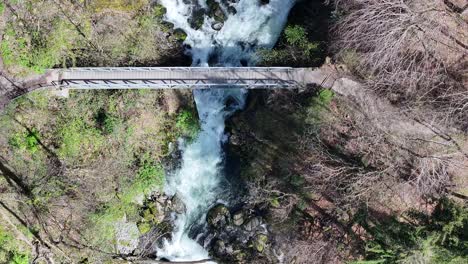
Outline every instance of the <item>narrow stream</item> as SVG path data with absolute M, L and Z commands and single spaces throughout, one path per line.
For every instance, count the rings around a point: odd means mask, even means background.
M 186 206 L 186 213 L 174 215 L 175 227 L 171 240 L 165 241 L 163 247 L 158 250 L 158 258 L 173 261 L 195 261 L 209 258 L 207 251 L 193 235 L 193 231 L 199 230 L 205 223 L 205 219 L 208 209 L 225 196 L 229 190 L 223 183 L 224 177 L 222 170 L 224 163 L 224 154 L 221 147 L 228 139 L 224 132 L 226 118 L 236 111 L 243 108 L 247 92 L 246 90 L 227 87 L 223 89 L 194 90 L 194 96 L 201 124 L 201 130 L 197 138 L 190 144 L 183 147 L 182 161 L 181 168 L 168 177 L 165 191 L 169 194 L 176 194 Z M 183 30 L 188 35 L 184 43 L 188 47 L 186 52 L 193 58 L 193 67 L 202 66 L 227 66 L 256 65 L 255 50 L 259 48 L 272 48 L 276 42 L 283 28 L 290 10 L 296 0 L 270 0 L 268 4 L 261 4 L 259 0 L 217 0 L 227 17 L 222 28 L 218 31 L 213 29 L 212 25 L 217 22 L 212 18 L 205 16 L 204 22 L 200 29 L 196 30 L 191 27 L 189 21 L 196 6 L 207 8 L 206 0 L 199 0 L 195 5 L 186 0 L 160 0 L 161 4 L 165 6 L 167 10 L 165 20 L 172 23 L 175 27 Z M 237 12 L 228 12 L 234 8 Z

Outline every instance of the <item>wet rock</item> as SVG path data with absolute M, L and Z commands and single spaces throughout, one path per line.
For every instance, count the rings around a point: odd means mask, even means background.
M 189 23 L 192 28 L 197 30 L 201 28 L 203 25 L 205 18 L 205 13 L 203 9 L 193 10 L 192 14 L 188 20 Z
M 218 7 L 214 13 L 214 17 L 216 21 L 220 22 L 224 22 L 226 20 L 226 16 L 220 7 Z
M 262 224 L 262 220 L 261 217 L 255 217 L 253 218 L 252 218 L 243 225 L 243 228 L 247 231 L 252 231 L 256 229 L 256 228 Z
M 237 226 L 241 226 L 244 222 L 245 221 L 244 217 L 244 213 L 243 211 L 239 211 L 235 213 L 232 218 L 233 218 L 233 224 Z
M 187 38 L 187 34 L 181 29 L 178 28 L 174 30 L 173 35 L 176 40 L 183 42 Z
M 173 196 L 171 200 L 171 207 L 172 211 L 173 211 L 179 214 L 182 214 L 186 212 L 186 207 L 182 200 L 178 197 L 181 196 L 177 194 Z
M 213 247 L 214 251 L 217 256 L 224 256 L 226 253 L 226 248 L 225 243 L 221 240 L 216 240 Z
M 230 218 L 230 213 L 227 207 L 221 204 L 219 204 L 210 209 L 207 215 L 207 222 L 211 227 L 216 229 L 220 229 L 229 224 Z
M 151 202 L 147 202 L 145 207 L 141 214 L 142 217 L 144 222 L 151 223 L 159 223 L 163 221 L 165 217 L 165 206 L 158 201 L 149 201 Z
M 267 245 L 268 240 L 268 236 L 264 234 L 258 234 L 254 239 L 253 244 L 254 248 L 259 252 L 262 253 Z
M 207 3 L 208 8 L 209 16 L 214 18 L 217 22 L 223 22 L 226 20 L 226 16 L 223 11 L 220 4 L 214 0 L 208 0 Z
M 213 23 L 211 27 L 212 27 L 212 29 L 217 31 L 221 30 L 224 25 L 222 22 L 216 22 L 214 23 Z
M 237 11 L 235 7 L 231 6 L 230 5 L 227 9 L 228 13 L 232 15 L 238 14 L 237 13 Z
M 242 143 L 242 141 L 241 137 L 237 134 L 232 134 L 229 139 L 231 141 L 229 141 L 231 146 L 240 146 Z

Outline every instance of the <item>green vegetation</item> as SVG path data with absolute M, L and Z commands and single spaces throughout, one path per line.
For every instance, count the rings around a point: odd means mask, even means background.
M 160 4 L 156 4 L 153 9 L 153 14 L 154 14 L 156 18 L 161 19 L 162 19 L 164 15 L 165 15 L 167 11 L 165 7 L 164 6 Z
M 5 138 L 0 144 L 2 164 L 14 169 L 13 173 L 30 189 L 30 195 L 26 197 L 19 196 L 18 206 L 14 200 L 6 200 L 14 209 L 21 208 L 20 214 L 28 216 L 32 226 L 42 226 L 41 219 L 66 224 L 81 232 L 80 236 L 74 238 L 103 250 L 114 251 L 115 239 L 114 224 L 124 218 L 133 223 L 137 223 L 142 233 L 149 231 L 153 226 L 160 225 L 156 218 L 149 216 L 162 213 L 144 202 L 152 191 L 160 191 L 164 182 L 164 171 L 161 165 L 168 153 L 169 142 L 173 142 L 182 134 L 189 136 L 193 129 L 195 115 L 181 114 L 178 127 L 176 119 L 165 111 L 163 93 L 159 91 L 122 90 L 118 91 L 84 91 L 72 90 L 66 99 L 53 96 L 44 91 L 32 93 L 16 100 L 0 118 L 0 132 Z M 13 193 L 17 190 L 11 184 L 11 179 L 0 176 L 0 190 Z M 101 260 L 98 253 L 90 253 L 90 259 L 97 262 Z M 38 234 L 44 236 L 42 229 L 38 229 Z M 41 217 L 36 221 L 35 213 Z M 188 104 L 185 109 L 192 109 Z M 48 226 L 51 230 L 56 227 Z
M 26 0 L 24 1 L 9 1 L 11 9 L 5 10 L 5 5 L 1 2 L 0 11 L 4 22 L 0 29 L 4 33 L 0 45 L 0 52 L 5 67 L 11 74 L 23 76 L 35 73 L 43 73 L 46 69 L 56 67 L 91 66 L 153 65 L 161 63 L 165 56 L 169 54 L 174 55 L 179 47 L 175 44 L 184 37 L 179 34 L 172 34 L 172 27 L 164 27 L 162 21 L 165 10 L 161 5 L 152 6 L 148 0 L 128 1 L 121 0 L 105 1 L 94 1 L 84 4 L 68 2 L 59 5 L 55 2 L 50 0 L 44 1 Z M 169 36 L 157 33 L 161 31 L 168 32 Z
M 279 47 L 272 50 L 264 50 L 260 52 L 260 55 L 262 60 L 261 64 L 272 65 L 284 65 L 293 66 L 314 65 L 321 61 L 323 56 L 320 44 L 319 42 L 311 41 L 309 40 L 308 33 L 304 27 L 297 25 L 292 26 L 290 25 L 285 28 L 283 35 L 283 41 L 277 46 Z
M 126 12 L 138 10 L 142 8 L 146 5 L 148 4 L 148 0 L 135 0 L 131 1 L 125 0 L 99 0 L 95 1 L 92 1 L 90 5 L 92 9 L 96 12 L 100 12 L 106 10 L 111 10 L 126 11 Z
M 294 25 L 296 26 L 288 26 L 284 31 L 284 33 L 287 43 L 302 50 L 303 51 L 305 56 L 310 56 L 313 52 L 317 52 L 318 46 L 318 44 L 316 43 L 309 42 L 306 30 L 302 27 L 298 25 Z
M 298 1 L 289 14 L 287 26 L 284 28 L 283 33 L 273 50 L 263 50 L 259 52 L 260 61 L 260 65 L 267 66 L 281 66 L 304 67 L 318 67 L 323 63 L 327 54 L 327 45 L 329 28 L 330 8 L 322 1 Z
M 333 98 L 335 93 L 329 89 L 321 89 L 316 96 L 312 97 L 309 105 L 306 110 L 306 114 L 305 123 L 308 124 L 316 125 L 322 121 L 327 117 L 326 113 Z
M 30 258 L 29 253 L 24 250 L 22 244 L 19 240 L 15 239 L 14 235 L 9 233 L 4 226 L 0 225 L 0 263 L 17 264 L 28 264 Z
M 144 159 L 141 164 L 133 181 L 125 183 L 121 191 L 116 194 L 116 198 L 104 204 L 102 209 L 97 213 L 90 217 L 93 226 L 90 230 L 91 238 L 96 245 L 106 248 L 113 245 L 115 230 L 114 228 L 116 223 L 124 219 L 132 221 L 139 222 L 138 226 L 142 234 L 148 232 L 152 224 L 157 224 L 150 220 L 149 216 L 144 214 L 141 217 L 139 213 L 142 207 L 138 202 L 152 191 L 157 190 L 161 191 L 164 183 L 164 171 L 161 165 L 154 163 L 149 160 L 149 156 L 145 155 Z M 149 210 L 146 214 L 153 214 L 155 209 L 147 209 Z
M 176 118 L 176 127 L 178 130 L 181 136 L 185 136 L 190 138 L 194 138 L 197 134 L 200 129 L 198 120 L 195 115 L 193 111 L 184 109 L 179 112 Z
M 9 143 L 12 146 L 18 149 L 30 152 L 30 154 L 35 154 L 38 150 L 38 138 L 40 138 L 39 133 L 36 129 L 31 130 L 33 131 L 25 132 L 17 132 L 10 138 Z
M 448 199 L 442 199 L 439 203 L 430 217 L 417 212 L 409 213 L 407 217 L 412 222 L 403 222 L 391 217 L 389 220 L 381 221 L 371 217 L 363 211 L 355 216 L 357 222 L 363 226 L 372 237 L 372 239 L 366 242 L 365 249 L 366 254 L 365 257 L 367 261 L 358 263 L 433 263 L 462 263 L 468 259 L 468 209 L 464 206 L 458 204 Z
M 59 156 L 63 158 L 72 160 L 77 159 L 85 159 L 90 158 L 95 156 L 95 155 L 103 144 L 104 139 L 100 132 L 95 128 L 88 125 L 81 119 L 76 118 L 67 123 L 63 124 L 58 133 L 61 139 L 60 147 L 58 151 Z
M 5 31 L 5 37 L 0 44 L 0 50 L 5 66 L 20 66 L 27 71 L 23 73 L 33 72 L 38 73 L 44 73 L 45 69 L 51 68 L 58 64 L 70 55 L 72 55 L 71 50 L 74 42 L 78 35 L 71 24 L 64 21 L 58 21 L 53 24 L 52 29 L 53 33 L 49 32 L 33 31 L 26 35 L 21 34 L 18 30 L 14 28 L 12 24 L 7 24 Z

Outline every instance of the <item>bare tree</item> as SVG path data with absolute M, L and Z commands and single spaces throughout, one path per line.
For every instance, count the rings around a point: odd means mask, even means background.
M 458 114 L 463 118 L 468 110 L 468 90 L 466 86 L 466 71 L 468 48 L 468 23 L 446 6 L 442 0 L 432 1 L 408 0 L 338 0 L 336 4 L 338 13 L 344 14 L 334 28 L 333 32 L 335 40 L 334 48 L 342 58 L 354 52 L 354 58 L 357 69 L 371 87 L 394 97 L 415 102 L 422 102 L 448 109 L 450 114 Z

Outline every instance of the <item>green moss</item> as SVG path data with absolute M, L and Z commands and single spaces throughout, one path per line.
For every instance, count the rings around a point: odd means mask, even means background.
M 139 222 L 137 225 L 140 233 L 142 234 L 146 234 L 147 233 L 151 230 L 152 226 L 150 223 L 146 222 Z
M 182 30 L 181 29 L 178 29 L 174 30 L 174 36 L 176 39 L 177 40 L 183 42 L 187 38 L 187 34 Z
M 111 0 L 113 1 L 105 0 L 96 0 L 91 2 L 90 6 L 94 12 L 100 12 L 104 10 L 109 9 L 128 12 L 130 11 L 134 11 L 138 10 L 142 8 L 149 3 L 148 2 L 147 0 L 134 0 L 130 1 L 126 0 Z
M 256 236 L 254 241 L 253 244 L 254 248 L 259 252 L 263 252 L 265 248 L 268 241 L 268 237 L 267 236 L 263 234 L 260 234 Z
M 277 197 L 275 197 L 270 200 L 270 205 L 276 208 L 280 207 L 280 203 Z
M 164 6 L 160 4 L 156 4 L 154 8 L 153 9 L 153 13 L 156 18 L 161 19 L 163 18 L 167 11 L 165 7 Z

